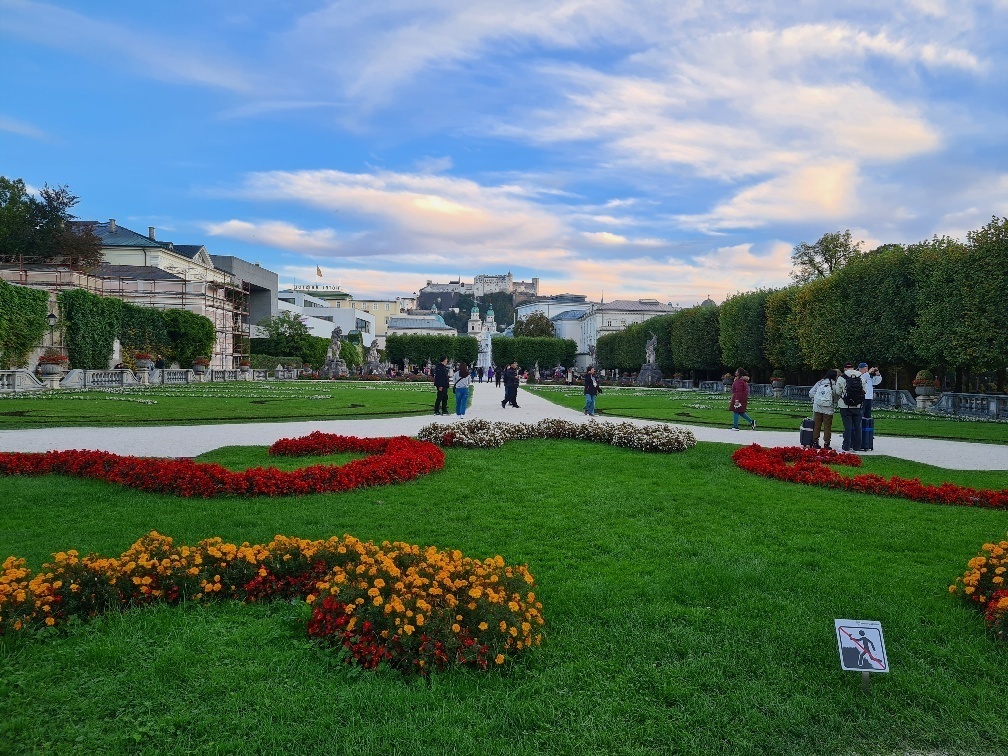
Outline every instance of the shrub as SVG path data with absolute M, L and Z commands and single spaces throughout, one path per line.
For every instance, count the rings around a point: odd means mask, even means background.
M 48 293 L 16 285 L 0 280 L 0 368 L 23 367 L 27 365 L 30 353 L 43 339 L 47 326 L 46 318 L 48 303 Z
M 1008 587 L 1005 582 L 1008 577 L 1008 540 L 1002 540 L 997 543 L 984 543 L 978 555 L 969 560 L 967 570 L 948 588 L 951 593 L 960 595 L 965 602 L 983 611 L 988 628 L 999 641 L 1008 641 Z

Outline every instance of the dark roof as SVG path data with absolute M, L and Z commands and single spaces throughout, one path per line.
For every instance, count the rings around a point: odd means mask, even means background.
M 157 267 L 152 266 L 113 265 L 107 263 L 98 267 L 92 274 L 96 277 L 101 278 L 135 280 L 161 280 L 184 281 L 183 278 Z
M 185 256 L 193 260 L 198 255 L 201 250 L 205 249 L 205 245 L 199 245 L 182 244 L 173 246 L 173 251 L 177 253 Z
M 669 305 L 660 303 L 654 300 L 613 300 L 595 307 L 596 311 L 648 312 L 665 313 L 675 312 L 675 308 Z
M 553 321 L 570 320 L 579 320 L 588 310 L 580 309 L 582 310 L 565 310 L 549 319 Z
M 72 221 L 73 225 L 90 226 L 93 232 L 100 240 L 104 247 L 156 247 L 170 250 L 174 246 L 169 242 L 163 242 L 152 240 L 147 236 L 138 233 L 117 224 L 114 231 L 110 231 L 110 224 L 92 221 Z

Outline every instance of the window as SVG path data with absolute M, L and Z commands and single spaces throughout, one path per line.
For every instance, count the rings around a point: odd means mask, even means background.
M 390 303 L 385 303 L 385 310 L 388 311 L 390 310 Z

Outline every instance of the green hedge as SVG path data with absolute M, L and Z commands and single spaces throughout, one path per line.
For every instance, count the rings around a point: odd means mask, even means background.
M 41 344 L 48 326 L 46 319 L 48 312 L 48 296 L 47 292 L 11 284 L 0 280 L 0 367 L 6 368 L 26 366 L 30 352 Z
M 401 366 L 405 358 L 412 365 L 425 365 L 428 359 L 434 364 L 444 355 L 453 361 L 463 361 L 470 365 L 474 363 L 478 356 L 478 341 L 475 337 L 467 336 L 435 335 L 389 335 L 386 340 L 386 357 L 392 363 Z M 500 340 L 495 338 L 494 343 Z
M 318 369 L 324 365 L 330 339 L 306 334 L 296 339 L 251 338 L 250 350 L 253 356 L 259 355 L 271 357 L 274 361 L 270 368 L 276 368 L 276 358 L 285 358 L 281 362 L 287 365 L 286 358 L 297 359 L 299 363 Z M 344 346 L 349 342 L 344 341 Z
M 114 341 L 118 338 L 123 348 L 133 352 L 141 351 L 162 355 L 169 364 L 176 361 L 183 367 L 188 367 L 196 356 L 209 356 L 217 339 L 213 323 L 206 317 L 183 310 L 163 310 L 135 305 L 113 297 L 101 297 L 79 289 L 59 293 L 58 300 L 64 326 L 64 336 L 71 367 L 86 369 L 106 369 L 113 353 Z
M 517 361 L 521 368 L 531 370 L 537 362 L 542 370 L 551 369 L 559 364 L 565 367 L 570 367 L 574 365 L 578 345 L 573 340 L 548 337 L 497 337 L 492 340 L 492 360 L 495 365 L 502 366 Z

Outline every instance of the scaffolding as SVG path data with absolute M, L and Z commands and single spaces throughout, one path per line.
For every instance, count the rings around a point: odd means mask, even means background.
M 150 266 L 107 265 L 94 269 L 75 267 L 72 259 L 56 264 L 32 261 L 23 255 L 15 262 L 0 262 L 0 280 L 57 294 L 63 290 L 82 289 L 100 296 L 117 298 L 134 304 L 161 309 L 181 309 L 207 317 L 214 324 L 215 338 L 212 367 L 223 369 L 236 369 L 240 361 L 249 359 L 251 328 L 249 313 L 250 283 L 220 270 L 208 271 L 208 278 L 190 278 L 188 269 L 173 271 Z

